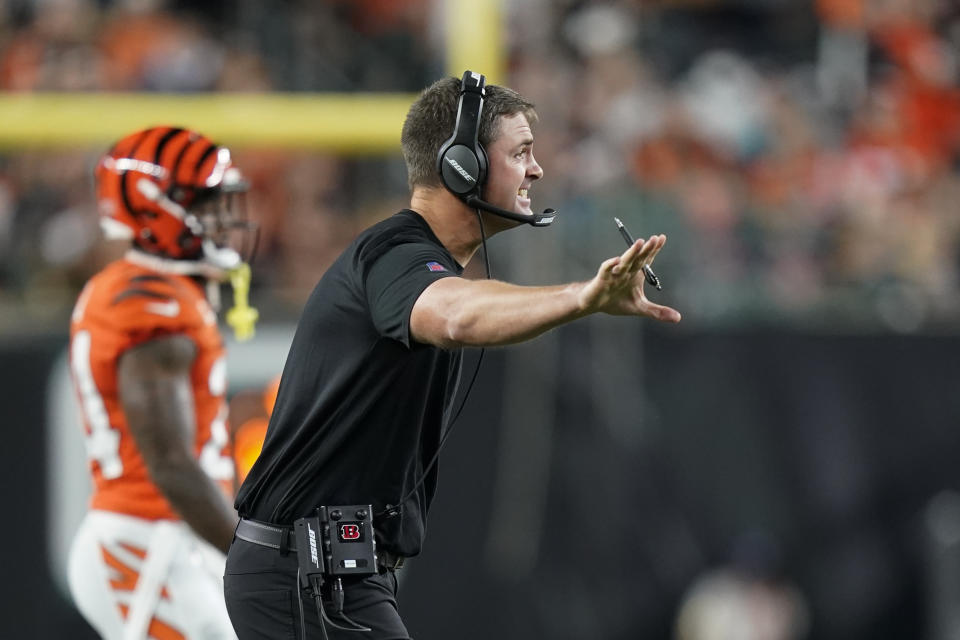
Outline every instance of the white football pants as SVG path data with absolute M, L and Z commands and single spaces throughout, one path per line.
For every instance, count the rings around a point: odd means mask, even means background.
M 78 608 L 87 620 L 105 640 L 143 640 L 147 638 L 162 640 L 224 640 L 236 638 L 226 611 L 222 580 L 225 556 L 196 535 L 185 523 L 165 520 L 152 521 L 112 512 L 91 510 L 86 515 L 74 539 L 70 552 L 68 572 L 70 591 Z

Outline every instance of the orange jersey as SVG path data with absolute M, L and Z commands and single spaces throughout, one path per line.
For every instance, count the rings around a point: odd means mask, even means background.
M 234 468 L 228 449 L 225 351 L 214 313 L 206 300 L 201 286 L 187 276 L 163 273 L 124 259 L 112 263 L 90 280 L 80 294 L 71 321 L 70 366 L 83 414 L 87 452 L 94 483 L 91 507 L 150 519 L 179 518 L 153 481 L 130 431 L 120 402 L 117 371 L 121 355 L 128 349 L 152 339 L 174 335 L 186 335 L 196 344 L 197 353 L 190 374 L 196 427 L 193 447 L 200 465 L 230 495 Z

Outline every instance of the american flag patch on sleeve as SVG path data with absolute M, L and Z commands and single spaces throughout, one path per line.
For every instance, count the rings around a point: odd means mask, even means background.
M 443 265 L 435 261 L 431 261 L 426 263 L 428 269 L 433 272 L 442 272 L 447 270 Z

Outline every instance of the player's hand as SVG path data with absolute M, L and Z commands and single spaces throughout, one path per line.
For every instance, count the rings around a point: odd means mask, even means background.
M 634 315 L 646 317 L 666 322 L 680 322 L 681 316 L 679 312 L 669 307 L 652 303 L 644 294 L 644 277 L 642 266 L 651 264 L 666 242 L 666 235 L 653 235 L 647 240 L 639 239 L 620 256 L 609 259 L 602 263 L 596 276 L 586 284 L 580 295 L 580 305 L 583 310 L 589 312 L 601 312 L 616 315 Z

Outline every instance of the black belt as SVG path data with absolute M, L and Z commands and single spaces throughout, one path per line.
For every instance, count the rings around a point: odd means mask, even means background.
M 235 532 L 236 537 L 251 543 L 285 552 L 290 551 L 296 551 L 296 539 L 293 528 L 273 525 L 247 519 L 240 519 Z M 377 553 L 378 565 L 385 569 L 392 570 L 399 570 L 404 565 L 404 557 L 400 556 L 378 549 Z

